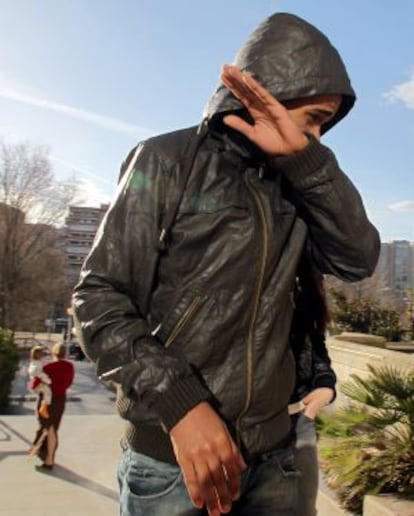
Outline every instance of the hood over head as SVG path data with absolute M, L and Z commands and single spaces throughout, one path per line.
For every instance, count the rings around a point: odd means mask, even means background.
M 243 71 L 249 72 L 256 79 L 281 102 L 296 99 L 325 94 L 341 95 L 343 100 L 336 116 L 321 128 L 323 134 L 347 114 L 354 104 L 356 97 L 342 59 L 327 37 L 312 25 L 297 16 L 285 13 L 276 13 L 268 18 L 259 25 L 239 51 L 233 63 Z M 244 108 L 224 85 L 220 85 L 205 108 L 204 117 L 210 119 L 217 115 Z

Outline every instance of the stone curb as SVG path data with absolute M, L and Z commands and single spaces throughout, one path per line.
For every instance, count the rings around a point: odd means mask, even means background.
M 16 402 L 33 402 L 37 401 L 38 397 L 35 395 L 9 395 L 9 400 L 11 403 Z M 78 396 L 68 396 L 66 399 L 67 402 L 78 402 L 82 401 L 82 398 Z

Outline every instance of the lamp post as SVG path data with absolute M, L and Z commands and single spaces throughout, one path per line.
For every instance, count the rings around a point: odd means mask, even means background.
M 71 341 L 72 330 L 73 324 L 73 312 L 72 307 L 68 307 L 66 311 L 68 317 L 67 332 L 66 337 L 66 341 Z

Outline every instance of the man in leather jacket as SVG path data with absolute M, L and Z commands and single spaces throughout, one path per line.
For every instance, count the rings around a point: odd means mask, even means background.
M 289 446 L 291 425 L 287 407 L 295 381 L 295 366 L 289 342 L 296 272 L 301 255 L 305 249 L 320 272 L 354 282 L 372 274 L 379 254 L 379 236 L 368 220 L 358 192 L 338 164 L 332 151 L 319 142 L 320 136 L 346 115 L 356 98 L 342 60 L 327 38 L 311 25 L 296 16 L 279 13 L 262 22 L 240 50 L 233 66 L 222 67 L 222 82 L 205 109 L 203 124 L 149 139 L 132 150 L 123 167 L 117 194 L 100 228 L 74 294 L 75 319 L 84 351 L 97 365 L 98 376 L 118 385 L 117 408 L 127 424 L 119 473 L 122 515 L 211 514 L 294 514 L 297 475 Z

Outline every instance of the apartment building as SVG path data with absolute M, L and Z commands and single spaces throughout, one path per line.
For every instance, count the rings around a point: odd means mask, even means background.
M 100 223 L 108 208 L 109 204 L 101 204 L 100 207 L 91 207 L 71 206 L 65 222 L 66 231 L 65 246 L 65 252 L 67 257 L 68 269 L 68 278 L 71 286 L 75 285 L 78 280 L 81 267 L 92 246 L 94 238 Z
M 388 288 L 393 292 L 397 299 L 402 299 L 408 295 L 413 296 L 414 284 L 414 243 L 404 240 L 398 240 L 387 243 L 382 243 L 380 257 L 377 269 L 376 274 L 380 275 L 383 285 Z

